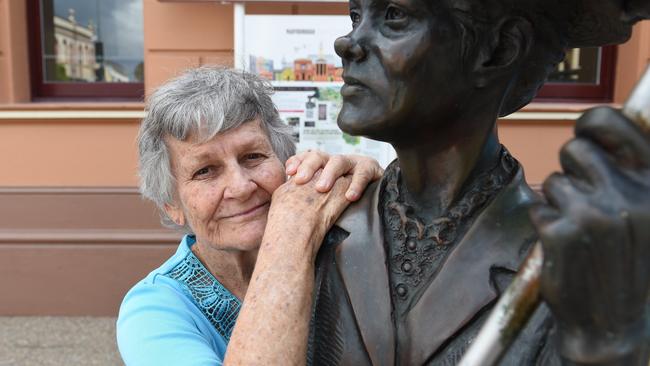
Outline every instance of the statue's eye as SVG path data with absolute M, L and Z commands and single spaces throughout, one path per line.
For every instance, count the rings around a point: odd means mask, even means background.
M 406 18 L 406 13 L 400 9 L 396 7 L 392 6 L 389 6 L 386 11 L 386 20 L 393 21 L 397 21 L 402 20 Z
M 359 13 L 355 12 L 351 12 L 350 15 L 353 27 L 356 27 L 359 23 L 361 21 L 361 17 Z

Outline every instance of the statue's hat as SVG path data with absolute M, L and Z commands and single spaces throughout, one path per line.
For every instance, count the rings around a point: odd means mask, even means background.
M 570 15 L 569 40 L 569 47 L 581 47 L 600 46 L 625 42 L 630 37 L 632 27 L 637 21 L 650 18 L 650 0 L 574 0 L 574 12 Z
M 650 0 L 514 0 L 514 5 L 532 12 L 532 18 L 539 20 L 543 19 L 549 22 L 540 22 L 536 36 L 543 40 L 538 41 L 542 46 L 535 49 L 528 55 L 525 64 L 526 72 L 520 73 L 516 81 L 505 98 L 500 110 L 499 116 L 505 116 L 518 110 L 530 102 L 544 82 L 551 68 L 565 56 L 561 49 L 583 47 L 595 47 L 623 43 L 630 38 L 634 24 L 643 19 L 650 19 Z M 559 32 L 554 32 L 548 27 L 555 27 Z

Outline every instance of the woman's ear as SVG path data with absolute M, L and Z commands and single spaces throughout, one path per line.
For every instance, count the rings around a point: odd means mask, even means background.
M 184 226 L 185 224 L 185 220 L 184 213 L 182 209 L 173 204 L 166 203 L 165 205 L 164 203 L 164 210 L 167 216 L 175 223 L 179 226 Z
M 487 86 L 495 77 L 499 77 L 505 73 L 511 73 L 513 68 L 528 55 L 533 39 L 533 28 L 531 23 L 526 19 L 519 17 L 505 19 L 494 33 L 491 36 L 491 38 L 484 41 L 477 60 L 475 72 L 477 76 L 476 81 L 476 86 L 480 88 Z

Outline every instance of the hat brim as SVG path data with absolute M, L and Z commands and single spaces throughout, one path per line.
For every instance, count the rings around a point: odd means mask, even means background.
M 579 3 L 570 22 L 568 43 L 569 47 L 593 47 L 623 43 L 630 38 L 634 24 L 641 20 L 650 19 L 650 0 L 575 0 Z

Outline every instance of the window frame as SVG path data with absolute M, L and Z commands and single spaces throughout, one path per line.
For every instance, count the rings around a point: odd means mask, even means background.
M 128 83 L 116 82 L 48 82 L 44 81 L 43 62 L 43 52 L 41 23 L 42 17 L 41 0 L 27 0 L 27 13 L 29 58 L 31 75 L 32 100 L 64 99 L 77 100 L 109 100 L 142 101 L 144 97 L 144 82 L 132 82 Z
M 587 83 L 559 83 L 547 82 L 539 91 L 534 101 L 537 102 L 566 102 L 589 103 L 607 103 L 613 101 L 618 46 L 606 46 L 602 48 L 600 66 L 599 83 L 595 84 Z

